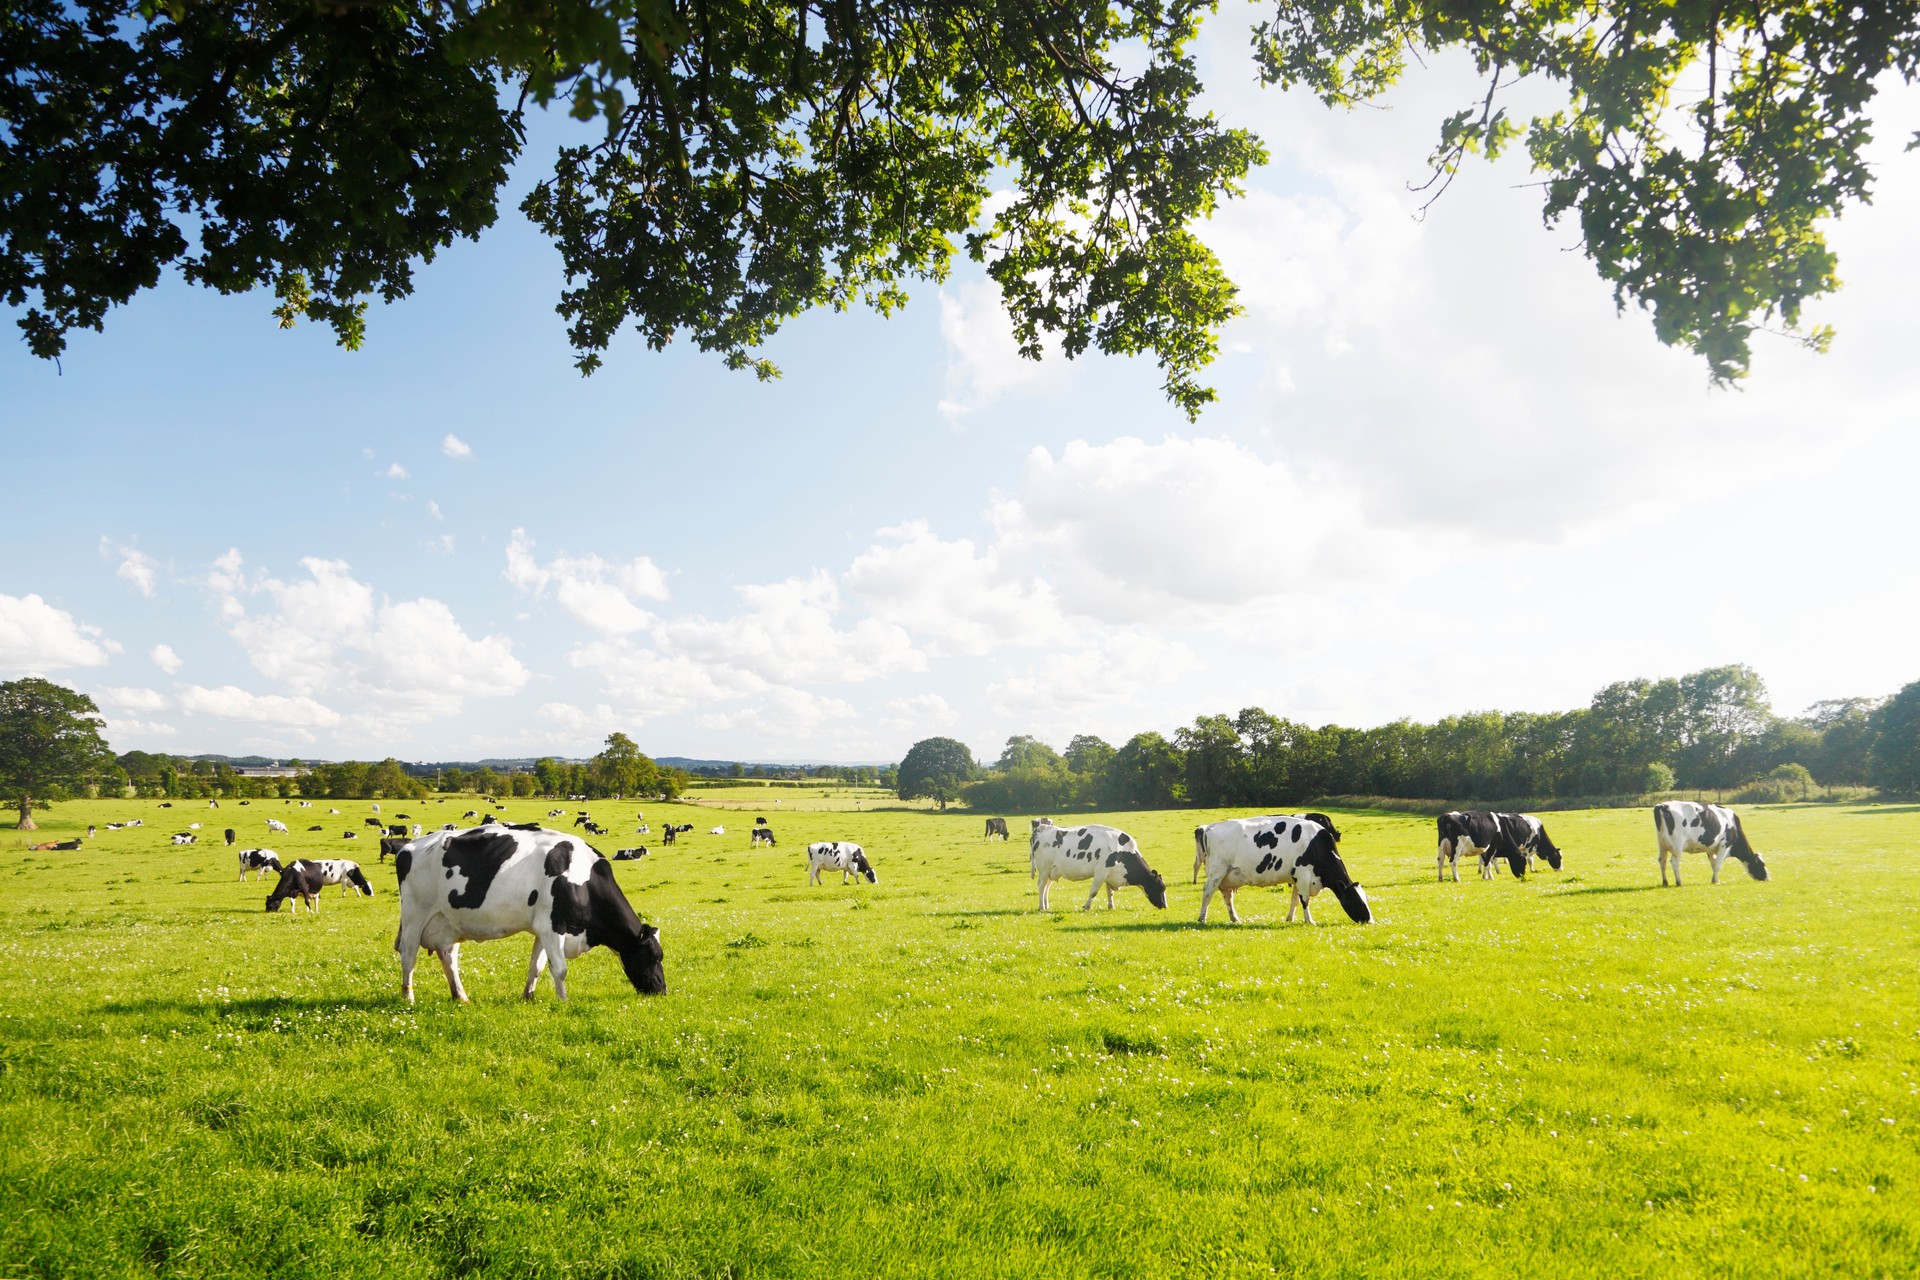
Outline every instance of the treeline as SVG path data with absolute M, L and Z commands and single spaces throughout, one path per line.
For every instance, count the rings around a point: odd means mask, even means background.
M 983 770 L 950 739 L 930 739 L 911 750 L 900 768 L 900 795 L 963 800 L 978 809 L 1019 812 L 1080 808 L 1277 806 L 1333 795 L 1366 795 L 1418 800 L 1483 800 L 1634 795 L 1679 789 L 1804 798 L 1820 786 L 1874 786 L 1900 795 L 1920 791 L 1920 682 L 1889 698 L 1852 698 L 1821 702 L 1794 719 L 1773 713 L 1764 683 L 1752 669 L 1738 665 L 1711 668 L 1674 679 L 1625 681 L 1605 687 L 1585 707 L 1558 713 L 1473 712 L 1427 724 L 1405 720 L 1367 729 L 1299 724 L 1257 708 L 1201 717 L 1172 736 L 1142 732 L 1117 748 L 1092 735 L 1076 736 L 1062 752 L 1029 736 L 1010 738 L 1000 758 Z
M 423 799 L 435 794 L 468 793 L 499 796 L 658 796 L 675 799 L 690 781 L 686 772 L 656 763 L 624 734 L 613 733 L 600 753 L 584 763 L 541 758 L 528 770 L 443 768 L 431 776 L 419 776 L 393 757 L 376 763 L 353 761 L 306 764 L 292 759 L 287 766 L 303 770 L 297 776 L 280 778 L 244 776 L 230 763 L 131 751 L 114 758 L 117 770 L 97 779 L 101 794 L 129 794 L 152 798 Z

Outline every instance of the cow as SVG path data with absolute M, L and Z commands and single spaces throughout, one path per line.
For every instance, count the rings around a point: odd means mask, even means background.
M 288 834 L 289 829 L 285 823 L 277 819 L 270 818 L 266 820 L 266 824 L 270 832 L 284 834 Z
M 378 814 L 380 811 L 380 806 L 377 802 L 370 805 L 371 812 Z
M 649 824 L 642 822 L 635 829 L 635 834 L 650 834 L 651 829 Z
M 239 880 L 244 881 L 250 871 L 254 872 L 257 878 L 263 876 L 270 870 L 277 876 L 283 869 L 276 851 L 264 848 L 241 849 L 237 853 L 239 869 Z
M 877 875 L 860 845 L 849 841 L 813 842 L 807 846 L 809 862 L 809 884 L 819 885 L 822 871 L 840 870 L 843 876 L 842 885 L 847 883 L 849 876 L 863 876 L 870 883 L 877 883 Z
M 1160 910 L 1166 907 L 1165 880 L 1147 864 L 1134 839 L 1124 831 L 1097 823 L 1065 828 L 1044 819 L 1032 824 L 1030 842 L 1030 869 L 1038 887 L 1039 909 L 1050 910 L 1049 889 L 1054 880 L 1092 880 L 1092 886 L 1082 910 L 1090 910 L 1102 887 L 1106 888 L 1108 907 L 1112 908 L 1115 888 L 1130 885 L 1141 888 L 1151 904 Z
M 78 851 L 83 844 L 79 837 L 63 841 L 50 841 L 27 845 L 29 851 Z
M 1564 852 L 1552 843 L 1541 821 L 1532 815 L 1515 813 L 1500 814 L 1503 828 L 1509 839 L 1525 856 L 1526 870 L 1532 871 L 1536 857 L 1543 859 L 1552 870 L 1561 870 L 1563 863 Z
M 363 825 L 378 828 L 385 828 L 381 818 L 371 816 L 363 818 Z
M 648 856 L 648 849 L 642 846 L 617 849 L 612 859 L 616 861 L 627 860 L 635 860 Z
M 422 824 L 415 822 L 410 825 L 410 830 L 409 834 L 410 838 L 417 838 L 423 834 L 423 829 Z
M 309 826 L 306 831 L 313 832 L 318 832 L 323 830 L 323 826 L 319 824 Z
M 388 857 L 396 855 L 400 849 L 404 848 L 409 842 L 408 838 L 390 836 L 381 838 L 377 862 L 384 862 Z
M 357 839 L 359 835 L 358 831 L 350 830 L 343 832 L 341 839 Z
M 342 896 L 349 896 L 355 892 L 368 896 L 374 896 L 374 892 L 357 862 L 341 859 L 304 860 L 319 868 L 322 886 L 339 884 L 342 888 Z
M 170 837 L 173 845 L 186 845 L 194 843 L 197 838 L 192 832 L 181 832 L 175 833 Z
M 231 828 L 224 829 L 224 840 L 226 845 L 230 847 L 234 845 L 236 841 L 236 834 L 235 830 Z M 89 828 L 89 835 L 92 836 L 92 828 Z
M 478 819 L 480 815 L 477 810 L 466 810 L 462 815 L 462 819 Z
M 1663 888 L 1667 883 L 1667 862 L 1673 860 L 1673 886 L 1680 886 L 1680 854 L 1689 851 L 1707 852 L 1712 870 L 1712 883 L 1717 884 L 1722 863 L 1729 855 L 1741 862 L 1753 880 L 1766 881 L 1771 877 L 1760 854 L 1750 844 L 1738 815 L 1728 808 L 1685 801 L 1667 801 L 1653 806 Z
M 754 824 L 756 826 L 764 826 L 768 825 L 768 819 L 763 815 L 756 816 Z
M 406 813 L 396 813 L 393 817 L 396 822 L 411 822 L 411 815 Z
M 86 838 L 91 839 L 95 837 L 96 833 L 96 825 L 90 824 L 87 829 Z M 230 828 L 228 832 L 228 844 L 233 843 L 233 834 Z
M 311 801 L 305 800 L 301 800 L 299 803 L 299 807 L 305 808 L 309 808 L 313 807 Z
M 1008 825 L 1005 817 L 990 817 L 985 820 L 985 839 L 991 839 L 997 837 L 1004 841 L 1010 839 Z
M 535 940 L 523 997 L 532 999 L 542 969 L 550 966 L 555 995 L 565 1001 L 568 961 L 601 944 L 615 951 L 632 986 L 643 995 L 667 990 L 659 930 L 640 921 L 614 879 L 610 863 L 583 843 L 551 829 L 494 827 L 428 835 L 400 852 L 395 861 L 400 885 L 400 924 L 395 940 L 407 1002 L 413 1003 L 413 971 L 421 949 L 432 951 L 440 960 L 455 1001 L 469 1001 L 458 971 L 459 944 L 529 932 Z
M 266 900 L 266 910 L 271 913 L 279 911 L 282 902 L 292 899 L 295 914 L 303 903 L 311 914 L 318 915 L 320 894 L 324 886 L 319 865 L 311 860 L 298 860 L 285 866 L 281 871 L 275 890 Z
M 587 825 L 590 821 L 590 811 L 582 810 L 577 812 L 571 827 L 577 828 Z
M 407 824 L 401 823 L 387 824 L 384 828 L 384 835 L 394 837 L 404 837 L 409 835 Z
M 1552 869 L 1560 870 L 1564 853 L 1554 845 L 1538 818 L 1526 814 L 1486 811 L 1452 811 L 1437 817 L 1437 878 L 1444 880 L 1450 870 L 1457 883 L 1457 859 L 1464 851 L 1478 854 L 1481 879 L 1493 879 L 1495 860 L 1504 860 L 1517 878 L 1523 878 L 1537 857 L 1543 858 Z
M 717 825 L 709 829 L 709 835 L 721 836 L 727 834 L 724 825 Z
M 587 832 L 595 835 L 604 836 L 608 834 L 607 829 L 596 822 L 589 820 L 584 825 Z
M 777 847 L 777 841 L 771 826 L 757 825 L 750 831 L 750 848 L 755 848 L 764 843 L 770 847 Z
M 188 823 L 188 829 L 195 831 L 202 829 L 202 824 L 198 822 Z
M 1226 904 L 1231 922 L 1239 922 L 1233 894 L 1243 887 L 1287 883 L 1291 889 L 1287 920 L 1291 922 L 1295 905 L 1302 907 L 1305 923 L 1312 924 L 1311 897 L 1324 888 L 1332 891 L 1352 921 L 1370 924 L 1373 915 L 1362 886 L 1353 880 L 1339 855 L 1331 827 L 1304 815 L 1277 815 L 1221 821 L 1195 828 L 1195 880 L 1203 868 L 1207 876 L 1198 921 L 1205 923 L 1212 897 L 1219 891 Z

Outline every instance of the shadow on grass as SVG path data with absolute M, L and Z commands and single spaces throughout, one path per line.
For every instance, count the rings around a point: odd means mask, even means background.
M 972 917 L 1011 917 L 1042 914 L 1036 910 L 1029 908 L 986 908 L 971 910 L 938 911 L 926 913 L 928 919 Z
M 1091 931 L 1157 932 L 1162 933 L 1217 931 L 1224 932 L 1269 931 L 1304 927 L 1297 924 L 1289 926 L 1283 922 L 1262 922 L 1244 921 L 1237 924 L 1218 919 L 1204 924 L 1190 918 L 1149 921 L 1108 920 L 1092 915 L 1082 927 Z
M 1542 896 L 1564 896 L 1633 893 L 1659 890 L 1665 886 L 1651 884 L 1642 885 L 1610 886 L 1593 886 L 1562 889 L 1549 892 Z
M 304 997 L 282 996 L 203 1000 L 149 998 L 133 1000 L 117 1000 L 100 1006 L 99 1012 L 126 1015 L 147 1015 L 160 1013 L 215 1014 L 222 1016 L 260 1017 L 295 1012 L 349 1010 L 394 1012 L 407 1010 L 407 1006 L 397 984 L 389 995 L 341 995 Z

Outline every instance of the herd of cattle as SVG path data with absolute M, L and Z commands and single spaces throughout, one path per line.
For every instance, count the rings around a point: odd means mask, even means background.
M 556 996 L 565 999 L 568 962 L 596 945 L 614 950 L 635 990 L 648 995 L 666 990 L 659 932 L 641 921 L 614 880 L 609 859 L 584 841 L 536 822 L 513 824 L 469 809 L 477 825 L 446 824 L 429 833 L 404 814 L 365 820 L 381 829 L 380 860 L 393 859 L 400 893 L 400 919 L 396 939 L 405 996 L 413 1000 L 413 972 L 421 950 L 437 955 L 456 1001 L 468 1000 L 459 972 L 459 945 L 531 932 L 534 942 L 524 994 L 531 999 L 542 971 L 550 971 Z M 1327 814 L 1307 813 L 1220 820 L 1194 829 L 1193 881 L 1205 877 L 1198 918 L 1204 924 L 1216 893 L 1237 923 L 1236 892 L 1245 887 L 1287 886 L 1290 922 L 1297 908 L 1311 925 L 1311 899 L 1325 889 L 1358 924 L 1374 919 L 1365 891 L 1351 876 L 1339 852 L 1340 832 Z M 1156 909 L 1167 907 L 1166 883 L 1128 832 L 1095 822 L 1071 827 L 1040 817 L 1030 822 L 1030 870 L 1041 910 L 1050 910 L 1049 887 L 1056 881 L 1091 882 L 1082 910 L 1091 909 L 1103 887 L 1111 909 L 1117 888 L 1136 887 Z M 1559 871 L 1564 857 L 1536 816 L 1469 810 L 1442 814 L 1437 820 L 1437 876 L 1457 882 L 1460 857 L 1477 857 L 1481 879 L 1494 878 L 1501 863 L 1523 879 L 1538 859 Z M 1746 836 L 1738 815 L 1721 806 L 1675 800 L 1652 808 L 1663 884 L 1679 885 L 1682 853 L 1706 852 L 1715 884 L 1727 857 L 1740 861 L 1754 880 L 1768 880 L 1767 867 Z M 240 878 L 276 876 L 265 909 L 274 913 L 287 901 L 316 913 L 322 889 L 338 884 L 344 893 L 375 894 L 358 863 L 343 859 L 300 859 L 285 864 L 271 848 L 237 849 Z M 809 884 L 831 872 L 877 884 L 878 874 L 860 844 L 827 840 L 806 846 Z M 772 828 L 762 816 L 753 825 L 749 847 L 778 847 Z M 1010 838 L 1005 818 L 988 818 L 986 838 Z M 581 809 L 572 826 L 603 836 L 607 832 Z M 666 824 L 662 837 L 668 844 L 693 830 L 692 824 Z M 646 847 L 618 849 L 612 861 L 646 857 Z M 191 844 L 197 823 L 172 839 Z M 269 831 L 288 832 L 287 824 L 268 818 Z M 236 844 L 235 829 L 225 829 L 226 844 Z

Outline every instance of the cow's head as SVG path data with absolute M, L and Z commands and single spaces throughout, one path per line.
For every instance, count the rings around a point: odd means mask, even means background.
M 1771 877 L 1762 857 L 1749 843 L 1738 815 L 1734 815 L 1728 835 L 1728 853 L 1743 864 L 1752 878 L 1759 881 L 1766 881 Z
M 1125 883 L 1140 888 L 1153 906 L 1159 909 L 1165 909 L 1167 905 L 1165 880 L 1159 873 L 1148 866 L 1143 858 L 1135 851 L 1128 850 L 1119 852 L 1114 855 L 1121 863 L 1125 871 Z
M 1367 924 L 1373 921 L 1370 905 L 1363 888 L 1358 882 L 1350 882 L 1345 886 L 1333 888 L 1333 892 L 1350 919 L 1357 923 Z
M 877 874 L 862 851 L 857 849 L 852 852 L 850 865 L 856 873 L 863 876 L 870 883 L 877 883 Z
M 297 862 L 282 869 L 274 891 L 266 898 L 265 909 L 269 912 L 277 912 L 287 898 L 305 894 L 304 877 Z
M 616 949 L 627 977 L 637 991 L 642 994 L 661 994 L 667 990 L 662 951 L 658 928 L 642 923 L 633 942 Z
M 1562 869 L 1563 853 L 1548 837 L 1543 826 L 1540 830 L 1535 846 L 1537 851 L 1545 860 L 1551 869 L 1558 871 Z
M 348 868 L 345 878 L 353 885 L 356 890 L 365 896 L 374 896 L 374 891 L 358 865 Z

